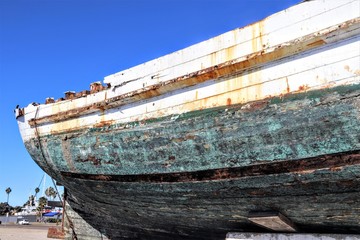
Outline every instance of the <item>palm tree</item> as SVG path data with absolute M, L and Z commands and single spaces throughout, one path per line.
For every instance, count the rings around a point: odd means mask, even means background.
M 11 192 L 12 191 L 10 187 L 9 187 L 5 190 L 8 196 L 7 197 L 7 205 L 9 201 L 9 195 Z
M 54 189 L 52 196 L 53 200 L 57 197 L 57 193 Z
M 28 199 L 29 206 L 34 206 L 35 205 L 34 201 L 35 199 L 34 195 L 30 195 L 32 196 L 29 196 L 29 201 Z
M 39 203 L 37 209 L 39 216 L 41 216 L 41 214 L 44 208 L 47 204 L 47 199 L 44 197 L 40 197 L 39 199 Z
M 51 197 L 53 200 L 55 196 L 56 197 L 57 194 L 53 187 L 50 187 L 45 190 L 45 194 L 47 197 Z
M 38 188 L 39 187 L 35 188 L 35 198 L 37 194 L 40 190 L 39 188 Z

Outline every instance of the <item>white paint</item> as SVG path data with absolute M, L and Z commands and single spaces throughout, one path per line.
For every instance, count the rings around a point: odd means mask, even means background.
M 147 86 L 151 85 L 206 68 L 223 63 L 229 60 L 227 50 L 231 50 L 233 59 L 245 56 L 249 54 L 263 49 L 270 48 L 282 43 L 319 31 L 328 27 L 334 25 L 359 17 L 360 1 L 352 0 L 345 0 L 339 1 L 325 0 L 323 1 L 311 1 L 300 4 L 275 14 L 257 23 L 238 29 L 231 31 L 189 47 L 120 72 L 105 77 L 104 82 L 116 86 L 125 82 L 132 81 L 121 88 L 123 93 L 136 89 L 143 85 Z
M 332 42 L 321 47 L 248 69 L 242 73 L 227 77 L 209 80 L 200 84 L 166 93 L 158 97 L 143 100 L 107 110 L 105 114 L 95 112 L 76 118 L 70 119 L 55 123 L 44 123 L 32 129 L 27 122 L 34 118 L 39 118 L 81 107 L 91 105 L 143 87 L 184 75 L 189 72 L 195 71 L 229 60 L 229 57 L 238 58 L 263 48 L 256 45 L 262 30 L 262 43 L 266 45 L 265 51 L 270 51 L 268 46 L 274 46 L 288 40 L 296 38 L 301 42 L 301 36 L 306 35 L 330 26 L 359 16 L 359 12 L 353 9 L 360 6 L 360 1 L 343 0 L 345 1 L 311 1 L 300 4 L 276 14 L 259 23 L 235 30 L 174 53 L 107 77 L 113 86 L 126 81 L 130 81 L 123 86 L 107 90 L 81 98 L 51 104 L 35 106 L 31 105 L 25 108 L 25 116 L 17 118 L 23 141 L 33 138 L 36 134 L 43 135 L 57 133 L 76 128 L 90 128 L 103 121 L 114 121 L 114 123 L 122 123 L 166 116 L 173 116 L 172 120 L 176 119 L 178 115 L 190 111 L 227 105 L 230 98 L 232 104 L 245 103 L 304 89 L 311 90 L 360 83 L 360 24 L 354 26 L 356 30 L 338 33 L 346 34 L 346 40 L 337 41 L 345 36 L 335 36 L 324 40 Z M 231 54 L 224 53 L 232 46 Z M 209 55 L 212 50 L 217 52 Z M 344 12 L 348 14 L 339 14 Z

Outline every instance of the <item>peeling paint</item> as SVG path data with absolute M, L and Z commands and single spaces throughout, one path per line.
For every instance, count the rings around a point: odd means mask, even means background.
M 333 34 L 341 30 L 360 24 L 360 19 L 356 19 L 348 22 L 335 28 L 331 27 L 326 31 L 322 31 L 322 35 L 318 34 L 317 35 L 311 34 L 301 38 L 301 42 L 297 39 L 274 47 L 252 53 L 244 57 L 240 57 L 205 69 L 203 69 L 156 84 L 139 89 L 119 96 L 107 98 L 100 102 L 85 106 L 73 108 L 67 111 L 59 111 L 58 113 L 29 120 L 29 125 L 34 126 L 36 120 L 36 124 L 41 124 L 49 122 L 57 122 L 73 118 L 96 111 L 108 109 L 120 106 L 144 99 L 152 98 L 173 90 L 201 83 L 211 79 L 223 77 L 236 72 L 243 71 L 252 67 L 271 61 L 289 56 L 301 51 L 309 50 L 316 47 L 310 44 L 323 36 L 325 39 L 327 35 Z M 106 89 L 96 82 L 91 93 L 102 91 Z M 256 95 L 256 99 L 265 97 L 259 91 Z M 287 94 L 291 91 L 287 83 Z M 226 101 L 221 105 L 227 105 Z

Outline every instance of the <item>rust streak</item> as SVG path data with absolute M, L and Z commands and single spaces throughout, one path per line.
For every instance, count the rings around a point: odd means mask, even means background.
M 232 98 L 227 98 L 226 106 L 227 104 L 227 106 L 231 105 L 232 100 L 230 99 Z
M 290 88 L 288 80 L 288 77 L 286 77 L 287 93 L 290 93 Z
M 269 103 L 269 101 L 265 100 L 263 101 L 257 101 L 249 103 L 243 106 L 241 109 L 247 112 L 255 111 L 263 109 L 267 107 Z
M 111 126 L 114 122 L 114 120 L 110 120 L 106 121 L 102 121 L 94 125 L 94 127 L 99 127 L 99 128 L 107 126 Z
M 303 85 L 299 86 L 298 90 L 301 91 L 305 91 L 309 89 L 310 87 L 306 84 L 307 85 Z
M 327 43 L 323 40 L 321 39 L 319 40 L 318 40 L 314 42 L 309 43 L 308 46 L 311 47 L 316 47 L 321 46 Z

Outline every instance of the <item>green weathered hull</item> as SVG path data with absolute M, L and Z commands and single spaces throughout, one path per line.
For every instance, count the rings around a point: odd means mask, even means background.
M 264 211 L 273 210 L 281 212 L 294 222 L 299 232 L 360 233 L 360 84 L 350 86 L 288 95 L 280 98 L 270 98 L 261 101 L 193 112 L 171 117 L 74 131 L 32 139 L 24 144 L 35 161 L 46 171 L 65 186 L 69 192 L 68 201 L 77 212 L 94 227 L 111 239 L 126 238 L 159 239 L 222 239 L 228 231 L 262 231 L 259 227 L 250 223 L 247 218 L 250 211 Z

